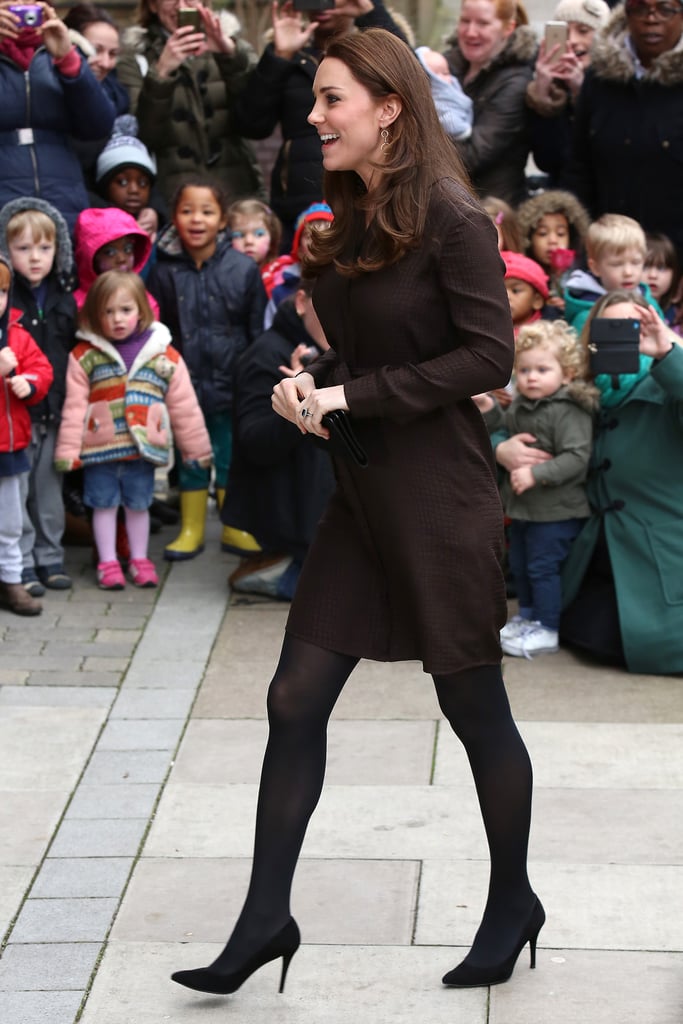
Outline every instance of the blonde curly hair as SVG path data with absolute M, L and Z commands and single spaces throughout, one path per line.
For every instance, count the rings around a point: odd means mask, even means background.
M 570 381 L 567 388 L 572 398 L 579 404 L 589 409 L 595 408 L 597 404 L 598 390 L 588 379 L 588 365 L 587 350 L 581 342 L 576 331 L 562 319 L 551 321 L 540 320 L 521 327 L 515 343 L 515 367 L 520 353 L 536 348 L 548 349 L 558 361 L 564 374 Z

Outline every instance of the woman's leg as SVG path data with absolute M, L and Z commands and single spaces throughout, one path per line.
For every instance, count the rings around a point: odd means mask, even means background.
M 290 915 L 290 895 L 292 880 L 307 826 L 321 793 L 326 763 L 326 735 L 328 719 L 347 679 L 357 662 L 357 658 L 325 650 L 285 634 L 280 660 L 269 690 L 267 705 L 270 730 L 260 779 L 252 873 L 246 900 L 228 944 L 212 967 L 218 971 L 228 973 L 240 967 L 288 922 Z
M 446 676 L 434 676 L 437 695 L 442 711 L 465 748 L 472 770 L 488 841 L 491 863 L 488 897 L 482 921 L 467 959 L 469 966 L 488 967 L 499 963 L 512 953 L 534 905 L 534 898 L 527 874 L 527 852 L 530 823 L 532 787 L 532 768 L 526 748 L 513 720 L 499 664 L 471 669 Z

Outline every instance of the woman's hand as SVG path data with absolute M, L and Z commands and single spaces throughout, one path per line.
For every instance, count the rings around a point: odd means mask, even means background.
M 583 83 L 584 71 L 579 60 L 572 51 L 567 50 L 562 53 L 560 43 L 553 46 L 550 51 L 546 52 L 545 40 L 541 40 L 534 72 L 534 78 L 539 96 L 548 100 L 553 81 L 563 81 L 575 99 Z
M 498 444 L 495 450 L 495 457 L 497 462 L 510 472 L 521 467 L 537 465 L 552 458 L 551 454 L 530 446 L 537 440 L 533 434 L 527 433 L 519 433 Z
M 188 58 L 199 55 L 207 51 L 207 40 L 204 32 L 197 32 L 193 26 L 183 26 L 176 29 L 174 33 L 168 38 L 156 64 L 156 72 L 159 78 L 167 80 L 181 65 Z
M 0 40 L 5 38 L 16 39 L 19 37 L 19 18 L 8 9 L 11 3 L 15 3 L 15 0 L 3 0 L 0 4 Z
M 677 343 L 677 336 L 659 316 L 651 305 L 646 308 L 633 304 L 634 315 L 640 319 L 640 342 L 639 349 L 641 353 L 659 359 L 668 354 L 673 345 Z
M 324 438 L 329 438 L 329 431 L 322 424 L 322 419 L 325 414 L 334 410 L 348 410 L 343 385 L 319 389 L 316 389 L 313 377 L 307 372 L 292 378 L 285 378 L 274 388 L 272 402 L 274 411 L 296 425 L 302 434 L 313 433 Z
M 217 53 L 222 53 L 232 57 L 236 51 L 236 45 L 234 39 L 223 32 L 220 20 L 219 14 L 199 3 L 197 7 L 200 13 L 206 39 L 206 51 Z
M 39 4 L 43 11 L 43 23 L 39 30 L 46 48 L 55 61 L 59 61 L 69 53 L 73 45 L 70 37 L 68 28 L 58 16 L 56 10 L 47 3 L 41 2 Z
M 274 0 L 272 7 L 273 39 L 275 55 L 286 60 L 291 60 L 297 52 L 308 43 L 317 26 L 317 22 L 313 21 L 309 23 L 305 22 L 300 12 L 295 10 L 290 0 L 281 6 L 278 0 Z

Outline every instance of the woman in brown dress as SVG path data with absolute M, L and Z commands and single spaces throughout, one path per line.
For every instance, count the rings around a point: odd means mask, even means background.
M 423 69 L 408 47 L 387 32 L 375 28 L 331 42 L 316 74 L 311 121 L 321 137 L 327 198 L 336 216 L 329 230 L 317 236 L 311 263 L 317 278 L 313 302 L 332 348 L 306 371 L 275 386 L 273 409 L 306 432 L 327 438 L 321 417 L 333 410 L 347 410 L 369 458 L 368 468 L 335 457 L 337 486 L 306 559 L 289 616 L 281 657 L 268 694 L 269 735 L 259 793 L 253 870 L 246 902 L 226 948 L 209 968 L 176 972 L 175 981 L 199 991 L 233 992 L 263 963 L 283 957 L 282 981 L 300 938 L 289 905 L 291 883 L 307 825 L 324 783 L 327 721 L 345 682 L 360 658 L 388 661 L 417 658 L 432 675 L 441 709 L 466 749 L 472 768 L 492 858 L 489 891 L 483 919 L 467 958 L 442 980 L 459 988 L 507 981 L 523 946 L 530 942 L 532 957 L 545 914 L 530 885 L 526 868 L 532 782 L 530 759 L 513 720 L 501 676 L 499 634 L 507 613 L 501 566 L 502 517 L 487 431 L 469 396 L 503 386 L 509 380 L 513 351 L 512 327 L 494 226 L 473 198 L 455 150 L 441 129 Z

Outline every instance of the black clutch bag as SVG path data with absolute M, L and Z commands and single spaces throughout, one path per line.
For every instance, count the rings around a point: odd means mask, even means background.
M 319 438 L 321 446 L 326 448 L 334 456 L 349 459 L 362 468 L 366 468 L 368 464 L 368 457 L 353 428 L 351 417 L 342 410 L 336 410 L 322 416 L 322 423 L 330 432 L 329 442 Z

